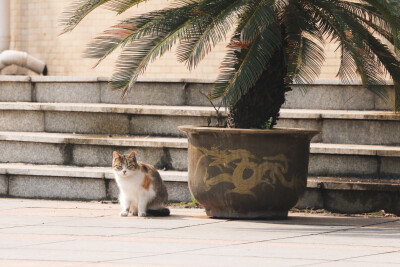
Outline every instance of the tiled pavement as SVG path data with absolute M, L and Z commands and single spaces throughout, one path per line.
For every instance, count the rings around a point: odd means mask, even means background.
M 0 266 L 153 266 L 247 266 L 360 266 L 364 267 L 385 266 L 400 266 L 400 218 L 394 217 L 380 218 L 376 217 L 319 215 L 300 213 L 290 213 L 289 219 L 272 221 L 240 221 L 208 219 L 202 209 L 172 209 L 170 217 L 160 218 L 118 217 L 119 205 L 93 202 L 49 201 L 42 200 L 4 199 L 0 200 Z

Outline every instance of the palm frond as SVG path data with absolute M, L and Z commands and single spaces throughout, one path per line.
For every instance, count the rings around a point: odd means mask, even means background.
M 159 29 L 155 32 L 147 33 L 149 34 L 143 36 L 139 39 L 134 39 L 124 47 L 117 61 L 116 68 L 110 82 L 110 88 L 113 90 L 122 90 L 122 98 L 125 99 L 128 93 L 133 87 L 139 75 L 143 73 L 150 62 L 154 61 L 158 57 L 162 56 L 166 51 L 170 50 L 177 40 L 185 31 L 186 24 L 188 19 L 188 13 L 186 15 L 172 21 L 164 21 L 167 26 L 161 30 Z
M 185 62 L 189 69 L 195 68 L 197 65 L 214 46 L 225 39 L 227 34 L 234 25 L 237 19 L 237 13 L 247 2 L 247 0 L 237 0 L 233 1 L 229 0 L 225 0 L 221 1 L 216 1 L 206 5 L 199 5 L 195 10 L 197 16 L 191 22 L 183 39 L 177 49 L 177 57 L 180 62 Z
M 359 74 L 355 71 L 357 70 L 357 66 L 352 54 L 342 45 L 340 45 L 339 48 L 341 50 L 341 54 L 340 61 L 341 61 L 340 66 L 338 72 L 336 76 L 339 77 L 344 84 L 350 84 L 355 80 L 359 79 Z
M 60 22 L 63 27 L 62 34 L 71 31 L 89 14 L 98 7 L 103 6 L 108 9 L 117 12 L 119 15 L 131 7 L 147 0 L 76 0 L 62 13 L 61 17 Z
M 70 31 L 74 29 L 78 25 L 80 21 L 96 8 L 112 0 L 76 0 L 62 13 L 61 17 L 60 22 L 63 27 L 62 34 Z
M 160 32 L 164 32 L 169 30 L 168 26 L 176 21 L 188 20 L 190 11 L 194 8 L 195 4 L 190 4 L 176 9 L 167 8 L 163 10 L 150 12 L 143 16 L 137 16 L 123 21 L 113 27 L 94 39 L 88 46 L 85 53 L 90 58 L 96 58 L 100 59 L 96 65 L 100 63 L 105 58 L 119 47 L 123 47 L 128 43 L 143 36 L 156 35 Z
M 369 31 L 362 24 L 349 14 L 346 13 L 342 15 L 348 24 L 351 24 L 352 26 L 363 39 L 370 55 L 372 55 L 376 64 L 375 68 L 379 69 L 383 69 L 387 71 L 390 75 L 394 81 L 395 87 L 395 94 L 399 95 L 400 88 L 397 86 L 400 82 L 400 63 L 396 57 L 390 49 L 379 40 Z M 400 110 L 397 99 L 395 105 L 395 110 Z
M 294 75 L 294 81 L 298 84 L 311 84 L 320 74 L 322 66 L 325 60 L 324 48 L 313 40 L 306 37 L 302 37 L 301 39 L 298 66 Z
M 248 1 L 246 9 L 241 13 L 239 24 L 236 31 L 241 33 L 240 38 L 242 42 L 252 42 L 256 38 L 268 27 L 277 20 L 277 10 L 280 6 L 275 5 L 275 1 L 271 0 L 259 0 L 255 1 Z
M 357 20 L 349 21 L 349 18 L 353 18 L 349 13 L 336 6 L 337 8 L 332 11 L 340 28 L 342 29 L 342 42 L 344 49 L 347 49 L 349 54 L 352 55 L 354 62 L 357 67 L 358 74 L 359 74 L 363 83 L 366 87 L 368 89 L 379 96 L 386 101 L 387 99 L 387 91 L 381 86 L 386 84 L 384 71 L 378 57 L 373 53 L 365 41 L 365 35 L 361 32 L 366 29 L 360 24 L 357 28 Z M 344 82 L 345 78 L 341 77 Z M 339 71 L 339 76 L 342 74 Z M 343 65 L 341 67 L 343 70 Z
M 368 89 L 385 98 L 386 94 L 380 85 L 386 84 L 384 78 L 388 72 L 394 81 L 396 96 L 400 98 L 400 64 L 398 55 L 383 43 L 387 41 L 394 46 L 396 52 L 400 52 L 400 1 L 396 0 L 230 0 L 174 0 L 172 6 L 165 9 L 154 11 L 122 21 L 94 39 L 87 49 L 86 56 L 102 60 L 118 48 L 122 48 L 110 85 L 112 89 L 123 89 L 123 98 L 131 90 L 137 78 L 153 60 L 161 56 L 175 44 L 179 42 L 177 53 L 178 60 L 186 63 L 189 69 L 194 68 L 216 44 L 224 40 L 231 29 L 235 28 L 235 34 L 228 47 L 229 51 L 222 64 L 221 71 L 212 93 L 212 98 L 222 97 L 225 105 L 232 106 L 257 82 L 274 53 L 285 48 L 287 67 L 287 83 L 294 81 L 299 84 L 310 84 L 317 78 L 325 58 L 323 48 L 326 35 L 332 41 L 338 42 L 341 53 L 341 61 L 338 75 L 344 83 L 348 83 L 359 77 Z M 62 15 L 63 33 L 70 31 L 92 11 L 101 6 L 120 14 L 146 0 L 75 0 Z M 396 98 L 396 109 L 400 109 L 400 99 Z
M 374 31 L 389 41 L 393 43 L 393 36 L 391 32 L 391 28 L 389 24 L 381 14 L 374 7 L 367 4 L 343 1 L 335 3 L 338 7 L 339 6 L 347 11 L 352 15 L 356 16 L 357 21 L 361 22 L 365 25 L 372 28 Z
M 335 4 L 334 1 L 320 0 L 309 0 L 314 5 L 321 18 L 331 25 L 335 29 L 335 33 L 338 37 L 339 42 L 342 47 L 342 51 L 347 50 L 348 55 L 342 55 L 342 59 L 346 59 L 349 55 L 352 57 L 357 68 L 357 71 L 364 85 L 370 90 L 384 99 L 387 99 L 387 92 L 383 89 L 381 85 L 385 84 L 384 74 L 381 68 L 379 68 L 379 61 L 366 45 L 362 36 L 350 25 L 346 21 L 345 14 L 349 13 Z M 342 70 L 352 65 L 342 65 L 343 63 L 347 64 L 349 61 L 341 61 L 341 68 Z M 338 73 L 338 74 L 342 80 L 346 81 L 346 78 L 340 76 L 346 72 L 342 71 Z
M 311 84 L 319 76 L 322 65 L 325 60 L 325 56 L 323 46 L 325 41 L 324 38 L 323 33 L 318 26 L 318 22 L 314 18 L 314 13 L 311 6 L 308 5 L 306 1 L 300 1 L 287 7 L 282 17 L 286 32 L 287 50 L 287 62 L 288 66 L 286 78 L 286 84 L 290 84 L 294 81 L 298 84 Z M 305 91 L 306 87 L 299 87 Z
M 112 0 L 105 4 L 105 8 L 117 12 L 117 14 L 120 14 L 124 12 L 135 5 L 137 5 L 142 2 L 147 1 L 145 0 Z
M 395 0 L 361 0 L 375 7 L 382 15 L 389 24 L 392 30 L 393 37 L 394 41 L 393 43 L 397 51 L 400 50 L 400 5 L 399 1 Z
M 223 102 L 225 106 L 230 106 L 237 102 L 243 93 L 244 95 L 248 89 L 255 84 L 265 68 L 268 61 L 272 56 L 274 52 L 278 50 L 281 46 L 281 33 L 277 24 L 274 24 L 267 28 L 250 44 L 243 44 L 237 34 L 231 41 L 229 46 L 230 50 L 226 56 L 222 64 L 220 74 L 216 82 L 211 96 L 213 99 L 223 97 Z M 238 51 L 243 55 L 243 58 L 238 58 Z

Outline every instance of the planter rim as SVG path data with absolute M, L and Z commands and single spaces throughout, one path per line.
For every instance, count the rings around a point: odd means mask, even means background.
M 179 130 L 189 133 L 218 133 L 241 134 L 252 134 L 275 135 L 291 135 L 295 134 L 304 135 L 308 135 L 310 138 L 318 134 L 321 131 L 307 129 L 295 128 L 280 128 L 280 127 L 272 129 L 251 129 L 229 128 L 207 127 L 202 126 L 185 125 L 181 126 L 177 126 Z

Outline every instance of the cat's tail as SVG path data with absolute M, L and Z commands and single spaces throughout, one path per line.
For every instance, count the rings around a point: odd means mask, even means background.
M 170 214 L 170 210 L 167 208 L 163 208 L 159 209 L 151 209 L 147 210 L 146 214 L 147 213 L 150 216 L 169 216 Z

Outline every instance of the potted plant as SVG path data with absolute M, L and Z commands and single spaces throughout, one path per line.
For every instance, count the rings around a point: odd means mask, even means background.
M 400 47 L 400 3 L 396 0 L 216 0 L 184 0 L 175 2 L 171 7 L 146 13 L 122 21 L 93 40 L 87 50 L 87 56 L 101 60 L 118 48 L 122 48 L 110 84 L 111 90 L 122 90 L 123 100 L 134 86 L 136 79 L 146 68 L 149 63 L 163 54 L 176 44 L 178 60 L 185 63 L 189 69 L 195 68 L 208 52 L 218 43 L 230 37 L 227 54 L 221 66 L 221 71 L 208 98 L 213 99 L 221 98 L 228 110 L 227 128 L 217 128 L 184 126 L 179 129 L 188 132 L 189 146 L 189 186 L 196 200 L 204 206 L 209 216 L 235 218 L 286 217 L 289 209 L 294 206 L 305 191 L 310 138 L 317 132 L 297 129 L 273 129 L 279 116 L 279 112 L 292 83 L 309 84 L 318 76 L 325 58 L 323 46 L 326 39 L 339 43 L 341 59 L 338 75 L 344 83 L 360 78 L 366 87 L 385 99 L 385 93 L 378 85 L 383 84 L 385 75 L 389 74 L 394 81 L 396 96 L 395 110 L 400 109 L 400 64 L 396 53 Z M 72 30 L 86 15 L 99 6 L 104 6 L 120 14 L 145 0 L 97 0 L 85 1 L 75 1 L 69 11 L 65 12 L 64 32 Z M 227 35 L 233 29 L 232 37 Z

